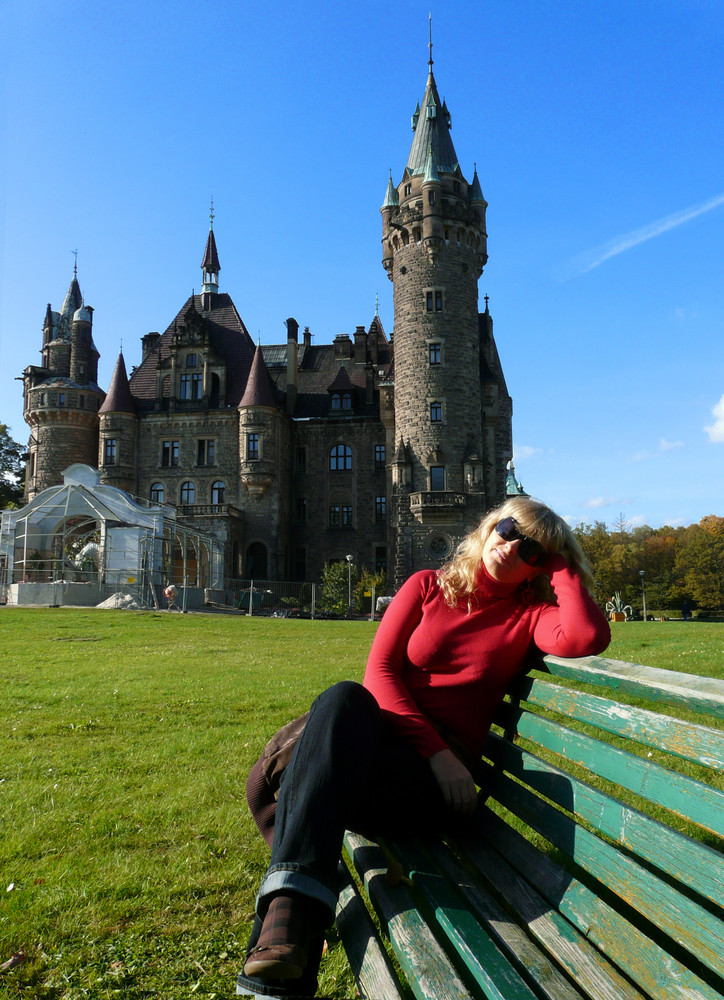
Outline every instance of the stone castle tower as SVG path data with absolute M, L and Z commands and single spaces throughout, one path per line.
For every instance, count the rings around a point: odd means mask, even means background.
M 30 428 L 26 482 L 26 492 L 29 500 L 45 488 L 62 482 L 62 471 L 76 461 L 96 466 L 98 458 L 98 411 L 106 395 L 97 384 L 99 355 L 92 338 L 93 310 L 84 304 L 77 278 L 76 268 L 61 310 L 56 313 L 48 303 L 44 324 L 40 366 L 28 366 L 23 373 L 24 399 L 24 417 Z
M 445 102 L 441 102 L 432 69 L 432 44 L 425 95 L 412 116 L 413 142 L 401 182 L 395 187 L 390 176 L 382 211 L 383 266 L 394 285 L 394 390 L 388 393 L 387 406 L 382 412 L 389 433 L 394 432 L 391 488 L 390 571 L 397 584 L 419 567 L 439 564 L 484 512 L 505 496 L 505 470 L 512 453 L 511 428 L 512 409 L 494 342 L 489 312 L 478 314 L 478 280 L 487 261 L 486 204 L 476 170 L 470 183 L 463 176 L 450 135 L 451 117 Z

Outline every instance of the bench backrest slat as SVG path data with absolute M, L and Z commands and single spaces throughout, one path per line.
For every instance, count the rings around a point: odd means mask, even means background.
M 549 906 L 553 913 L 557 911 L 590 942 L 655 1000 L 721 1000 L 721 994 L 665 951 L 625 917 L 559 864 L 541 852 L 492 810 L 486 808 L 480 811 L 471 825 L 455 834 L 454 844 L 496 888 L 523 913 L 523 906 L 517 898 L 528 899 L 535 891 L 545 900 L 540 909 Z
M 506 770 L 546 797 L 579 816 L 599 832 L 717 904 L 724 898 L 724 855 L 625 804 L 526 751 L 499 738 L 493 738 L 490 745 L 495 747 L 494 759 L 505 766 Z
M 724 792 L 650 760 L 632 754 L 586 734 L 571 730 L 553 721 L 526 711 L 513 710 L 507 713 L 519 736 L 586 768 L 593 773 L 628 790 L 710 832 L 724 837 Z
M 673 706 L 679 706 L 691 711 L 701 711 L 714 717 L 724 718 L 724 681 L 714 678 L 683 673 L 615 660 L 600 656 L 569 659 L 546 655 L 542 660 L 550 674 L 604 687 L 615 692 L 625 692 L 639 697 Z
M 531 704 L 596 727 L 610 733 L 716 769 L 724 771 L 724 731 L 684 721 L 646 709 L 625 705 L 611 699 L 568 688 L 538 679 L 525 677 L 516 684 L 515 695 Z
M 577 864 L 626 902 L 645 918 L 719 975 L 724 975 L 724 929 L 721 922 L 709 912 L 648 870 L 643 868 L 621 851 L 579 825 L 572 819 L 511 779 L 501 775 L 495 781 L 495 798 L 531 827 L 573 859 Z

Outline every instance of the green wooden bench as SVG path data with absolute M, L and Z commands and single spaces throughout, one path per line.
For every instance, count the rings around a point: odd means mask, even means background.
M 542 668 L 520 679 L 497 719 L 486 754 L 491 795 L 474 817 L 443 843 L 418 839 L 380 845 L 348 832 L 337 922 L 361 995 L 375 1000 L 485 998 L 512 1000 L 710 1000 L 724 998 L 724 731 L 724 682 L 595 657 L 573 660 L 546 657 Z M 697 713 L 697 724 L 675 717 L 681 708 Z M 656 709 L 633 707 L 628 696 L 656 703 Z

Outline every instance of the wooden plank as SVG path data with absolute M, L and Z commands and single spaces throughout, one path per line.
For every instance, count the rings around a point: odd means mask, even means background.
M 501 896 L 526 929 L 532 941 L 537 941 L 562 969 L 566 970 L 589 1000 L 644 1000 L 642 993 L 623 977 L 607 955 L 599 951 L 540 894 L 534 884 L 522 877 L 508 862 L 503 851 L 502 856 L 485 843 L 485 833 L 481 822 L 474 825 L 462 825 L 453 839 L 465 857 L 475 865 L 476 873 Z M 469 878 L 463 882 L 470 905 L 476 906 L 475 891 L 468 893 Z M 557 982 L 552 991 L 552 1000 L 558 1000 L 563 995 Z M 521 957 L 525 960 L 530 952 L 540 953 L 529 940 L 527 949 Z M 444 870 L 449 870 L 444 860 L 439 859 Z M 560 974 L 556 972 L 557 978 L 565 983 Z
M 496 873 L 501 864 L 510 865 L 530 884 L 598 949 L 655 1000 L 722 1000 L 722 994 L 669 954 L 561 866 L 541 852 L 491 810 L 483 808 L 456 836 L 455 840 L 468 859 L 486 873 Z
M 616 701 L 526 676 L 515 686 L 515 695 L 532 704 L 595 726 L 607 732 L 655 748 L 718 770 L 724 770 L 724 731 L 692 723 L 648 710 L 622 704 Z
M 539 1000 L 506 957 L 502 954 L 486 929 L 477 921 L 460 892 L 437 871 L 430 858 L 415 842 L 392 842 L 394 854 L 409 868 L 410 876 L 425 901 L 427 910 L 486 997 L 492 1000 Z
M 669 810 L 708 831 L 724 838 L 724 792 L 644 758 L 636 756 L 595 738 L 569 729 L 557 723 L 528 712 L 522 712 L 516 718 L 516 728 L 519 735 L 564 757 L 566 761 L 578 763 L 592 772 L 633 792 Z
M 372 921 L 344 865 L 340 864 L 339 870 L 341 886 L 336 913 L 336 923 L 361 997 L 383 1000 L 405 1000 L 406 995 L 401 989 L 392 971 L 384 950 L 379 941 Z
M 386 929 L 398 960 L 413 993 L 420 1000 L 473 1000 L 473 997 L 420 914 L 407 887 L 402 883 L 392 886 L 386 878 L 387 864 L 379 845 L 349 831 L 345 834 L 345 844 L 357 871 L 364 883 L 373 906 Z
M 580 816 L 602 833 L 717 904 L 724 898 L 724 855 L 625 804 L 526 751 L 495 736 L 490 744 L 496 747 L 495 758 L 505 764 L 506 769 L 539 792 L 568 810 Z
M 717 718 L 724 718 L 724 680 L 655 668 L 597 656 L 569 659 L 546 655 L 543 659 L 550 674 L 575 679 L 617 691 L 634 694 L 646 699 L 705 713 Z
M 569 817 L 511 779 L 498 775 L 495 784 L 495 796 L 504 805 L 561 850 L 658 928 L 719 975 L 724 974 L 724 926 L 721 920 L 636 863 L 621 851 L 578 825 Z

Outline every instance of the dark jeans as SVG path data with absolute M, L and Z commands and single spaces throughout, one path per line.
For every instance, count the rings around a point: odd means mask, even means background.
M 398 736 L 370 693 L 358 683 L 342 682 L 322 693 L 313 703 L 307 724 L 282 779 L 276 814 L 271 862 L 261 886 L 257 902 L 257 916 L 248 947 L 256 943 L 270 894 L 291 890 L 321 902 L 329 910 L 329 924 L 333 919 L 337 896 L 337 867 L 345 828 L 370 836 L 425 830 L 431 833 L 441 833 L 450 814 L 427 761 Z M 314 995 L 319 958 L 315 951 L 303 979 L 276 986 L 240 975 L 239 986 L 270 996 Z

